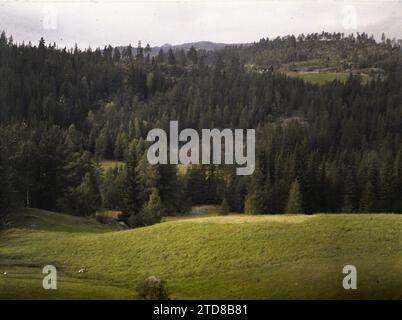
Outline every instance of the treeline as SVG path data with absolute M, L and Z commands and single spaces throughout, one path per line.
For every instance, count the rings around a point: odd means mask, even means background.
M 332 33 L 324 32 L 318 33 L 293 35 L 271 38 L 263 38 L 249 46 L 241 46 L 237 48 L 228 48 L 227 50 L 232 52 L 234 51 L 238 53 L 242 61 L 259 66 L 267 66 L 272 65 L 276 68 L 282 67 L 285 63 L 291 67 L 293 63 L 300 63 L 309 61 L 313 64 L 317 64 L 321 67 L 335 67 L 340 70 L 345 70 L 353 66 L 353 69 L 374 68 L 387 69 L 390 65 L 390 60 L 399 60 L 402 46 L 402 39 L 389 39 L 383 33 L 380 41 L 376 42 L 373 35 L 368 35 L 367 33 L 347 34 L 336 32 Z
M 402 176 L 401 162 L 402 150 L 401 52 L 383 45 L 385 56 L 382 60 L 387 76 L 362 85 L 359 77 L 351 76 L 346 83 L 333 82 L 319 87 L 278 73 L 260 73 L 248 71 L 238 47 L 207 53 L 191 49 L 185 52 L 163 52 L 151 58 L 148 51 L 138 46 L 134 55 L 130 49 L 118 52 L 109 46 L 101 50 L 57 49 L 55 45 L 46 45 L 43 39 L 35 46 L 15 43 L 3 33 L 0 37 L 0 96 L 1 175 L 0 204 L 4 214 L 11 205 L 24 205 L 87 215 L 103 208 L 121 210 L 126 221 L 133 225 L 143 225 L 158 221 L 162 215 L 187 212 L 191 204 L 222 203 L 230 211 L 254 213 L 315 212 L 401 212 Z M 191 166 L 183 169 L 165 165 L 151 167 L 145 159 L 147 144 L 144 139 L 151 128 L 169 129 L 169 120 L 178 120 L 181 128 L 257 128 L 257 169 L 251 177 L 236 177 L 234 168 L 223 166 Z M 104 159 L 123 160 L 126 165 L 103 173 L 98 162 Z
M 166 165 L 158 165 L 152 166 L 147 162 L 145 154 L 146 144 L 142 139 L 133 141 L 129 144 L 125 165 L 108 170 L 105 174 L 91 153 L 77 146 L 73 130 L 63 130 L 58 126 L 39 125 L 33 128 L 23 124 L 0 128 L 1 153 L 0 158 L 1 187 L 0 192 L 2 218 L 5 219 L 13 207 L 23 206 L 40 208 L 82 215 L 91 215 L 104 208 L 123 211 L 122 219 L 133 226 L 147 225 L 158 221 L 163 215 L 188 212 L 191 203 L 187 201 L 189 194 L 185 177 L 176 175 L 176 166 Z

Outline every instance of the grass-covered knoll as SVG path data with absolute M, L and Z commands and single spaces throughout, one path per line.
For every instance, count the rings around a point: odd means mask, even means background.
M 61 232 L 82 233 L 80 232 L 91 233 L 102 232 L 116 230 L 110 226 L 101 224 L 91 218 L 80 217 L 68 214 L 57 213 L 39 209 L 32 209 L 22 208 L 13 213 L 10 223 L 11 227 L 19 229 L 40 230 L 44 231 Z
M 0 276 L 0 298 L 119 298 L 126 299 L 135 298 L 135 282 L 143 276 L 154 275 L 160 276 L 167 281 L 173 299 L 218 298 L 230 299 L 235 298 L 243 299 L 316 298 L 322 299 L 335 298 L 402 298 L 402 216 L 387 214 L 347 214 L 331 215 L 324 214 L 311 216 L 253 216 L 231 215 L 223 217 L 209 217 L 170 221 L 148 227 L 124 231 L 113 231 L 108 227 L 99 226 L 96 222 L 87 223 L 70 220 L 74 224 L 68 227 L 65 219 L 63 228 L 49 222 L 39 230 L 25 227 L 17 227 L 0 233 L 0 274 L 7 270 L 7 276 Z M 58 290 L 51 292 L 41 289 L 41 266 L 54 263 L 60 272 Z M 358 272 L 358 291 L 345 291 L 342 287 L 342 267 L 347 264 L 356 265 Z M 59 214 L 43 212 L 57 220 L 65 217 Z M 82 267 L 88 268 L 86 273 L 78 274 L 77 270 Z M 72 233 L 74 227 L 80 228 L 80 232 Z M 26 215 L 32 210 L 25 210 Z

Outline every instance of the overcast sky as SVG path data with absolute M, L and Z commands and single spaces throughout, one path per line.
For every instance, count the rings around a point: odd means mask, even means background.
M 106 44 L 117 45 L 136 44 L 140 39 L 144 43 L 149 42 L 151 46 L 158 46 L 166 43 L 177 44 L 205 40 L 228 43 L 237 43 L 258 41 L 262 37 L 313 32 L 328 31 L 337 31 L 347 33 L 362 31 L 373 33 L 378 37 L 384 31 L 388 37 L 402 37 L 402 0 L 366 0 L 354 1 L 326 0 L 304 1 L 300 0 L 286 1 L 271 0 L 249 1 L 229 1 L 225 0 L 215 1 L 192 0 L 180 1 L 137 1 L 133 0 L 117 1 L 106 0 L 90 1 L 46 1 L 0 0 L 0 28 L 13 35 L 14 40 L 36 43 L 43 36 L 48 44 L 55 42 L 60 47 L 66 46 L 71 47 L 76 43 L 81 47 L 102 47 Z

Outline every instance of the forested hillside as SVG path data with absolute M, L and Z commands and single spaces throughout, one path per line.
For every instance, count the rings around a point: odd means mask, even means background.
M 0 38 L 0 203 L 3 222 L 11 206 L 29 206 L 84 215 L 89 215 L 101 209 L 121 210 L 125 221 L 134 226 L 151 224 L 164 215 L 187 212 L 192 204 L 225 204 L 230 211 L 251 213 L 376 212 L 402 212 L 402 56 L 400 41 L 385 39 L 380 44 L 365 35 L 349 37 L 326 34 L 325 38 L 313 35 L 262 40 L 250 46 L 230 47 L 211 52 L 189 49 L 161 51 L 157 56 L 151 56 L 146 48 L 119 51 L 109 47 L 93 50 L 61 49 L 40 39 L 39 44 L 17 44 L 3 32 Z M 170 120 L 178 120 L 181 128 L 256 128 L 257 168 L 251 177 L 236 176 L 233 166 L 192 166 L 180 171 L 173 165 L 150 166 L 144 155 L 148 144 L 144 140 L 149 130 L 156 128 L 168 129 Z M 287 75 L 282 70 L 298 71 L 307 66 L 351 72 L 346 82 L 330 81 L 318 86 Z M 103 171 L 98 164 L 104 159 L 125 161 L 126 165 Z M 359 72 L 368 72 L 371 79 L 363 84 Z M 275 66 L 266 71 L 265 66 Z

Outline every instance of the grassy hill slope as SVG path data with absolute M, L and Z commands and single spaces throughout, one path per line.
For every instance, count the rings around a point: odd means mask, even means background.
M 136 297 L 134 289 L 136 280 L 144 276 L 155 275 L 163 277 L 167 282 L 173 299 L 218 298 L 260 299 L 299 298 L 341 299 L 360 298 L 402 298 L 402 216 L 388 214 L 359 215 L 353 214 L 301 216 L 257 216 L 235 215 L 177 220 L 170 220 L 154 226 L 124 231 L 101 225 L 92 220 L 32 209 L 19 211 L 13 228 L 0 232 L 0 299 L 21 298 L 37 298 L 96 299 L 111 298 L 132 299 Z M 55 264 L 59 271 L 58 290 L 42 290 L 42 267 L 47 264 Z M 358 272 L 358 290 L 345 291 L 342 287 L 342 267 L 347 264 L 356 265 Z M 82 266 L 88 269 L 86 273 L 77 273 Z

